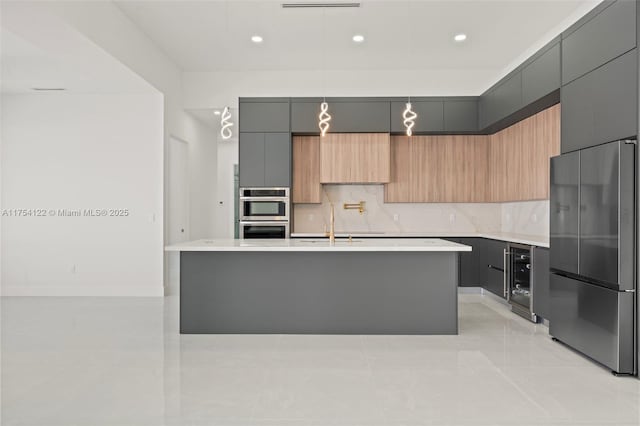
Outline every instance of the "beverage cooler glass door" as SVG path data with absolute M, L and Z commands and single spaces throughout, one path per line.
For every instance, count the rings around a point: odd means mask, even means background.
M 530 248 L 519 248 L 512 245 L 510 251 L 511 262 L 509 271 L 510 277 L 509 303 L 519 305 L 528 312 L 530 311 L 531 301 L 531 255 Z

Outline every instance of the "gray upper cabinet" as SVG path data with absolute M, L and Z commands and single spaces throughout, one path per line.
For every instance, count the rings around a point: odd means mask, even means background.
M 329 113 L 332 117 L 330 124 L 329 132 L 336 133 L 386 133 L 390 132 L 390 101 L 372 101 L 351 101 L 329 102 Z
M 562 107 L 561 112 L 561 152 L 567 152 L 637 135 L 638 109 L 637 103 L 638 89 L 638 61 L 636 48 L 622 56 L 562 87 L 561 94 Z
M 481 96 L 479 105 L 480 109 L 480 127 L 483 129 L 503 119 L 522 108 L 524 106 L 522 92 L 522 72 L 518 71 L 495 87 Z
M 265 133 L 240 133 L 239 138 L 239 183 L 240 187 L 260 187 L 265 186 L 264 182 L 265 174 Z
M 444 104 L 442 100 L 429 100 L 425 101 L 417 100 L 412 100 L 412 109 L 417 115 L 413 132 L 417 134 L 423 132 L 440 132 L 444 130 Z M 406 101 L 391 102 L 391 132 L 396 133 L 403 133 L 407 130 L 404 125 L 403 113 L 406 107 Z
M 522 98 L 522 74 L 519 72 L 512 76 L 495 89 L 494 93 L 495 113 L 496 121 L 504 118 L 520 109 L 523 105 Z
M 289 187 L 291 179 L 291 148 L 290 133 L 286 132 L 276 133 L 253 133 L 241 132 L 239 139 L 239 173 L 240 187 Z
M 560 64 L 561 60 L 560 49 L 560 43 L 556 44 L 525 67 L 522 71 L 522 104 L 525 106 L 560 88 L 561 84 L 561 73 Z
M 253 100 L 241 99 L 239 106 L 239 128 L 240 132 L 290 132 L 290 122 L 289 99 L 267 99 Z
M 319 134 L 320 132 L 318 122 L 318 118 L 320 111 L 320 106 L 321 100 L 313 102 L 300 101 L 292 100 L 291 105 L 291 132 L 301 134 Z
M 493 96 L 494 98 L 493 91 L 490 90 L 482 94 L 480 98 L 478 103 L 479 129 L 484 129 L 494 122 L 493 111 L 493 105 L 494 103 Z
M 327 98 L 327 102 L 329 107 L 328 112 L 331 116 L 329 132 L 334 133 L 390 133 L 390 102 L 378 99 L 360 99 L 347 100 L 343 98 L 338 100 Z M 291 132 L 301 134 L 319 134 L 318 119 L 322 99 L 313 100 L 308 99 L 293 99 L 291 106 Z
M 474 132 L 479 130 L 478 121 L 478 99 L 471 100 L 444 100 L 444 131 L 449 132 Z
M 291 179 L 291 146 L 290 133 L 267 133 L 265 136 L 265 162 L 264 171 L 265 169 L 264 185 L 268 187 L 290 187 Z
M 626 52 L 636 47 L 636 1 L 618 0 L 575 29 L 570 29 L 562 35 L 562 85 L 566 84 L 608 62 Z

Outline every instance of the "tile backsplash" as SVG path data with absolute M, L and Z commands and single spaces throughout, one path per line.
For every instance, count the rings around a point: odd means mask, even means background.
M 477 232 L 505 232 L 539 236 L 548 236 L 548 201 L 540 201 L 503 203 L 384 203 L 384 185 L 323 185 L 323 204 L 296 204 L 293 208 L 293 233 L 312 233 L 323 232 L 329 223 L 330 201 L 335 205 L 335 232 L 450 232 L 454 233 Z M 356 210 L 343 210 L 343 203 L 356 203 L 365 201 L 365 211 L 362 215 Z
M 549 200 L 540 200 L 538 201 L 529 201 L 505 203 L 501 203 L 501 232 L 549 237 L 549 217 L 550 207 Z

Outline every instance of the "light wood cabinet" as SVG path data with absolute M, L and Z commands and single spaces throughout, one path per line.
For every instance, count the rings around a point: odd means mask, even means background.
M 410 138 L 405 136 L 394 136 L 391 141 L 391 182 L 385 186 L 385 202 L 483 202 L 486 198 L 487 154 L 487 136 L 448 135 L 446 136 L 415 136 Z
M 544 199 L 549 199 L 549 171 L 550 157 L 560 154 L 560 105 L 555 105 L 506 129 L 489 136 L 489 201 L 494 202 L 517 201 Z
M 556 105 L 490 136 L 416 136 L 412 137 L 394 136 L 391 140 L 391 181 L 385 187 L 385 202 L 467 202 L 502 202 L 545 199 L 549 199 L 549 158 L 560 153 L 560 105 Z
M 360 134 L 329 133 L 323 138 L 316 136 L 294 136 L 293 141 L 293 178 L 292 203 L 321 203 L 321 183 L 385 183 L 385 203 L 446 203 L 502 202 L 549 199 L 549 171 L 550 157 L 560 154 L 560 105 L 556 105 L 490 136 L 477 135 L 399 136 L 378 133 Z
M 321 203 L 320 167 L 320 136 L 294 136 L 292 142 L 293 169 L 292 198 L 292 203 Z
M 386 133 L 330 133 L 320 139 L 320 183 L 385 183 L 390 181 L 390 136 Z

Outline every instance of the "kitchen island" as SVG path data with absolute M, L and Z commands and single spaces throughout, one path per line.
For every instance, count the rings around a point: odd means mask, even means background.
M 472 249 L 468 246 L 439 239 L 339 239 L 332 244 L 326 239 L 286 239 L 282 240 L 201 240 L 168 246 L 166 251 L 180 251 L 180 333 L 201 333 L 350 334 L 458 334 L 457 309 L 458 253 Z

